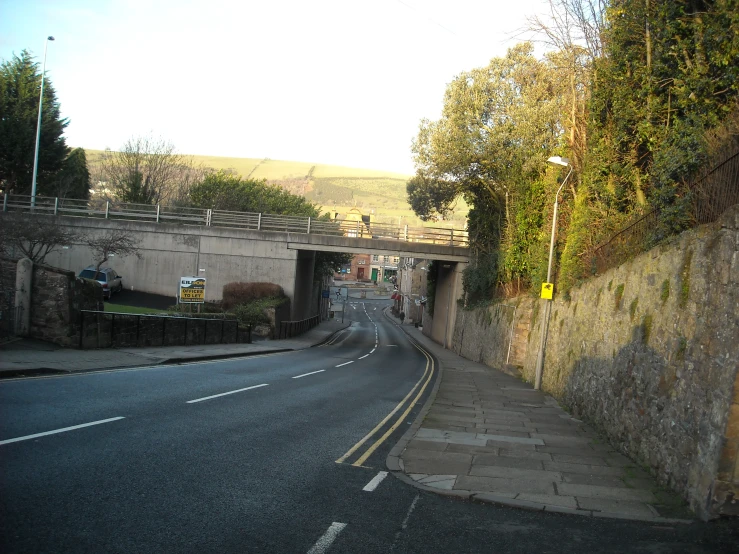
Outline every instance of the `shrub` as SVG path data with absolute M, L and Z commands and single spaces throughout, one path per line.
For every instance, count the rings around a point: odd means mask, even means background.
M 270 321 L 266 314 L 265 310 L 276 307 L 287 301 L 286 297 L 267 297 L 254 300 L 250 302 L 237 305 L 232 311 L 241 324 L 255 326 L 261 324 L 269 324 Z
M 284 291 L 281 286 L 273 283 L 261 282 L 233 282 L 224 285 L 222 306 L 225 311 L 229 311 L 234 307 L 243 304 L 247 304 L 263 298 L 285 298 Z

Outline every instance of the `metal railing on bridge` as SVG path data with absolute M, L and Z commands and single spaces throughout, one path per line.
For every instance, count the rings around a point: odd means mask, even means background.
M 370 239 L 397 240 L 402 242 L 434 244 L 465 248 L 469 246 L 467 230 L 437 227 L 413 227 L 371 222 L 367 223 L 353 220 L 326 220 L 301 216 L 290 216 L 221 210 L 114 202 L 101 199 L 83 200 L 36 196 L 35 200 L 30 196 L 5 194 L 3 198 L 3 212 L 31 212 L 43 214 L 180 224 L 279 232 L 351 237 Z

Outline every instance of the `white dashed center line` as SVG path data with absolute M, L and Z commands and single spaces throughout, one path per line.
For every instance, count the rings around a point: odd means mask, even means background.
M 355 362 L 353 361 L 349 361 L 335 366 L 336 367 L 341 367 Z
M 341 531 L 346 527 L 346 523 L 333 522 L 329 528 L 308 552 L 308 554 L 322 554 L 328 551 L 328 550 Z
M 362 356 L 357 359 L 363 359 L 367 357 L 368 357 L 369 354 Z
M 375 490 L 380 483 L 387 477 L 388 473 L 387 471 L 380 471 L 362 490 L 367 492 L 371 492 Z
M 78 429 L 101 424 L 124 419 L 124 417 L 115 417 L 113 418 L 105 419 L 83 424 L 72 426 L 50 431 L 38 433 L 0 441 L 0 445 L 8 444 L 50 435 L 66 432 Z
M 323 372 L 326 370 L 320 370 L 316 371 L 307 373 L 292 377 L 294 379 L 296 379 L 311 375 Z
M 215 398 L 233 394 L 262 387 L 268 386 L 268 384 L 261 384 L 257 385 L 223 393 L 218 394 L 193 400 L 187 401 L 187 403 L 195 403 Z

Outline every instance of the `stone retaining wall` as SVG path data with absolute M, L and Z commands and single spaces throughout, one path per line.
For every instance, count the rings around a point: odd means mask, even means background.
M 102 287 L 96 282 L 78 278 L 73 272 L 47 266 L 34 264 L 31 284 L 30 325 L 28 337 L 48 341 L 67 347 L 78 345 L 78 321 L 80 310 L 92 310 L 101 309 L 103 304 Z M 16 275 L 17 261 L 2 259 L 0 263 L 0 269 L 4 275 Z
M 733 207 L 717 222 L 691 230 L 619 267 L 586 282 L 565 297 L 558 295 L 552 304 L 542 388 L 560 401 L 568 410 L 591 423 L 607 436 L 612 445 L 652 472 L 660 483 L 680 492 L 699 516 L 706 519 L 723 515 L 739 515 L 739 206 Z M 524 378 L 533 383 L 540 332 L 542 299 L 518 299 L 514 321 L 502 306 L 457 314 L 453 349 L 464 356 L 503 370 L 511 323 L 514 327 L 514 344 L 523 342 L 523 329 L 528 331 L 526 352 L 519 353 Z

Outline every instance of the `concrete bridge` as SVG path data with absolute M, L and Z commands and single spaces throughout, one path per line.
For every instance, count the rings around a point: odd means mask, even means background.
M 124 286 L 129 289 L 171 296 L 174 304 L 181 276 L 198 276 L 207 278 L 206 300 L 219 300 L 222 296 L 222 286 L 230 282 L 271 282 L 280 285 L 291 300 L 291 319 L 304 319 L 319 312 L 312 283 L 316 251 L 390 255 L 443 261 L 447 269 L 439 286 L 446 291 L 447 279 L 460 280 L 457 264 L 465 265 L 469 260 L 466 232 L 454 229 L 393 227 L 388 225 L 337 221 L 330 222 L 308 218 L 134 205 L 93 204 L 83 201 L 36 198 L 36 205 L 31 207 L 29 197 L 5 196 L 2 213 L 22 212 L 14 217 L 27 218 L 30 226 L 35 218 L 53 218 L 55 224 L 70 228 L 81 236 L 101 235 L 112 229 L 121 229 L 140 242 L 140 256 L 114 257 L 107 264 L 123 276 Z M 87 247 L 80 243 L 53 253 L 45 259 L 47 264 L 78 272 L 95 261 Z

